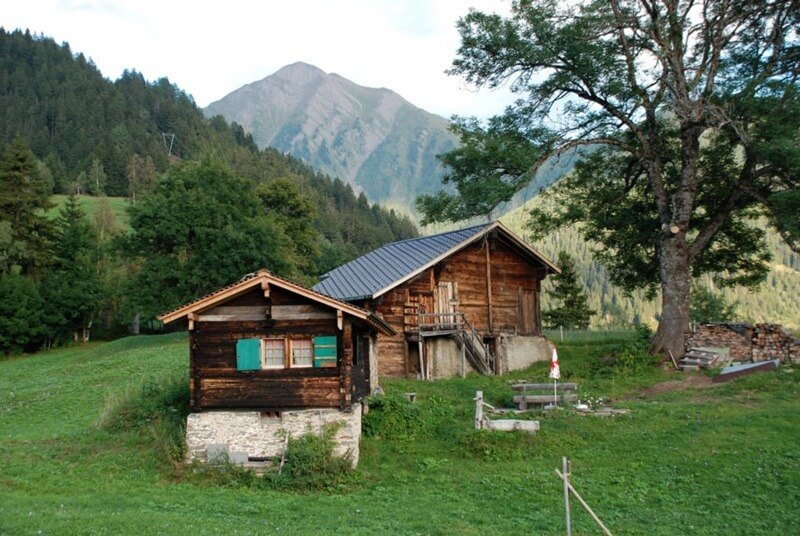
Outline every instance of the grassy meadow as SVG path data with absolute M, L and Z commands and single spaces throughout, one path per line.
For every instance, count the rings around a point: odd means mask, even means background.
M 417 403 L 393 415 L 388 405 L 364 417 L 370 436 L 363 437 L 360 468 L 343 482 L 321 492 L 266 489 L 245 478 L 204 478 L 168 458 L 157 427 L 98 426 L 115 417 L 109 408 L 147 387 L 187 377 L 188 343 L 184 334 L 136 337 L 0 360 L 0 535 L 53 534 L 463 534 L 564 534 L 561 481 L 554 474 L 565 454 L 573 461 L 573 484 L 614 534 L 786 534 L 796 530 L 796 512 L 800 497 L 800 372 L 789 367 L 716 386 L 704 374 L 685 375 L 646 365 L 633 349 L 634 334 L 619 332 L 590 337 L 568 335 L 558 344 L 563 380 L 578 381 L 582 398 L 608 398 L 615 407 L 631 409 L 630 415 L 602 418 L 564 410 L 538 415 L 542 429 L 536 436 L 473 430 L 473 393 L 483 389 L 487 401 L 495 406 L 510 405 L 513 394 L 506 381 L 511 378 L 546 381 L 547 363 L 503 377 L 478 377 L 435 381 L 385 380 L 386 398 L 417 391 Z M 573 534 L 599 534 L 589 516 L 573 501 Z

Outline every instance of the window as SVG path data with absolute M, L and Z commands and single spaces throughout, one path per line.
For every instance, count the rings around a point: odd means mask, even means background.
M 243 372 L 248 371 L 284 369 L 288 367 L 295 368 L 314 367 L 319 368 L 336 367 L 337 361 L 337 336 L 317 336 L 315 337 L 281 338 L 251 338 L 238 340 L 236 346 L 237 370 Z
M 285 348 L 284 339 L 264 339 L 262 343 L 261 362 L 262 368 L 269 369 L 280 368 L 284 368 L 285 364 Z
M 290 367 L 313 367 L 313 361 L 312 343 L 311 339 L 293 339 L 289 341 L 290 351 Z

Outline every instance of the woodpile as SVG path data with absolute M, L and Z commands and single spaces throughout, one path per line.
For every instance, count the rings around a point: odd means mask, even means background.
M 724 366 L 730 359 L 726 352 L 718 351 L 712 349 L 690 348 L 681 360 L 680 365 L 681 370 L 685 371 L 696 371 L 700 369 L 710 369 Z
M 732 361 L 745 363 L 750 362 L 760 362 L 777 359 L 785 363 L 791 362 L 800 363 L 800 340 L 792 336 L 790 332 L 778 324 L 765 324 L 712 323 L 696 325 L 692 331 L 687 333 L 685 339 L 685 345 L 687 352 L 693 348 L 727 348 Z

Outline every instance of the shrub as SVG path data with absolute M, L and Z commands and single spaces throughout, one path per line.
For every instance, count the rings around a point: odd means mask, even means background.
M 128 389 L 118 396 L 108 400 L 98 424 L 101 428 L 113 431 L 140 430 L 150 435 L 157 450 L 165 454 L 168 459 L 178 461 L 183 458 L 184 450 L 185 423 L 189 410 L 189 395 L 188 380 L 183 372 L 166 378 L 149 379 L 137 387 Z
M 341 425 L 326 425 L 322 434 L 316 434 L 309 431 L 298 437 L 289 437 L 285 457 L 285 465 L 280 473 L 275 472 L 266 474 L 262 482 L 266 486 L 278 485 L 299 490 L 313 490 L 330 489 L 344 482 L 345 478 L 352 470 L 352 459 L 351 455 L 341 456 L 335 456 L 333 450 L 335 445 L 334 437 Z
M 408 440 L 419 436 L 425 430 L 425 420 L 420 406 L 411 402 L 403 395 L 391 394 L 393 395 L 375 396 L 368 398 L 369 411 L 362 420 L 362 431 L 366 436 L 379 437 L 389 440 Z
M 631 375 L 658 364 L 660 358 L 649 353 L 649 344 L 652 334 L 646 326 L 641 325 L 636 328 L 634 336 L 628 340 L 610 347 L 609 352 L 592 362 L 591 371 L 592 375 L 598 377 L 622 376 Z

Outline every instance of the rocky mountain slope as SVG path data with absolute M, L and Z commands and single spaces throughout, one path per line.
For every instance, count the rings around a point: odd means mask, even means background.
M 235 121 L 249 131 L 260 148 L 270 146 L 293 155 L 332 176 L 340 177 L 374 201 L 411 201 L 419 194 L 439 189 L 443 169 L 435 156 L 455 147 L 456 138 L 448 129 L 447 120 L 416 107 L 391 90 L 362 87 L 336 74 L 329 74 L 316 67 L 303 63 L 294 63 L 261 80 L 244 86 L 208 106 L 203 112 L 208 116 L 221 115 L 230 121 Z

